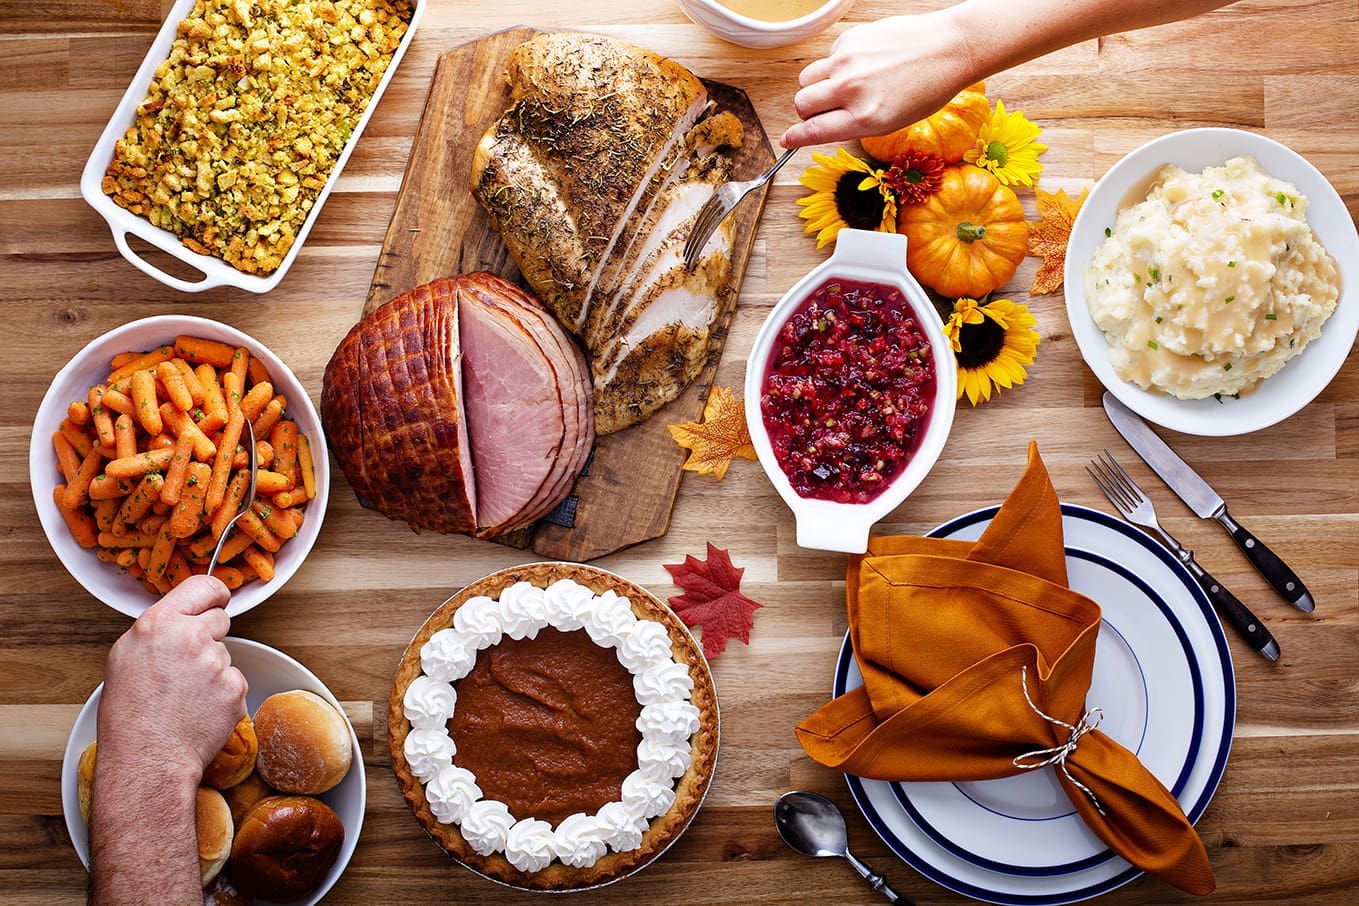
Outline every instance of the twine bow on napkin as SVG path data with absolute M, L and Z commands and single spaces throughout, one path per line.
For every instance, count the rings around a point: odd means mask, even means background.
M 1097 729 L 1099 715 L 1086 707 L 1100 619 L 1099 605 L 1068 587 L 1060 505 L 1033 443 L 1025 473 L 978 542 L 909 537 L 873 537 L 866 555 L 850 558 L 847 581 L 850 634 L 865 684 L 829 702 L 797 726 L 798 739 L 811 758 L 834 769 L 868 778 L 893 781 L 963 781 L 1001 778 L 1050 763 L 1073 805 L 1092 831 L 1120 856 L 1163 881 L 1194 894 L 1209 894 L 1216 884 L 1202 843 L 1174 796 L 1128 750 Z

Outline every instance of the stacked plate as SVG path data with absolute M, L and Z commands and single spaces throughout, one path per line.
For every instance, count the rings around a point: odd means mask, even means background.
M 1235 718 L 1234 674 L 1226 639 L 1208 600 L 1176 559 L 1141 532 L 1095 510 L 1063 504 L 1063 521 L 1070 585 L 1099 603 L 1103 613 L 1087 707 L 1103 709 L 1101 730 L 1132 751 L 1177 798 L 1191 822 L 1200 818 L 1216 789 L 1228 757 Z M 987 902 L 1033 906 L 1076 902 L 1112 890 L 1142 873 L 1112 852 L 1084 825 L 1059 785 L 1052 767 L 1001 780 L 958 783 L 892 783 L 847 776 L 853 796 L 872 827 L 894 852 L 927 877 L 952 890 Z M 999 508 L 993 507 L 965 515 L 930 532 L 933 537 L 977 539 Z M 863 683 L 847 636 L 837 665 L 834 686 L 836 696 Z

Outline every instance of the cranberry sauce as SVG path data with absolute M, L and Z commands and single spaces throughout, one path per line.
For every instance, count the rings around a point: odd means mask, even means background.
M 778 463 L 799 496 L 851 503 L 866 503 L 876 498 L 907 465 L 926 429 L 936 382 L 928 341 L 903 293 L 888 285 L 838 279 L 821 284 L 787 319 L 774 341 L 760 399 L 763 421 Z

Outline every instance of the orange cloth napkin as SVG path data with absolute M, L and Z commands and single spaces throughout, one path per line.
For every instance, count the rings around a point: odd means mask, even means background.
M 1019 774 L 1015 757 L 1067 744 L 1073 732 L 1037 712 L 1077 726 L 1085 714 L 1100 619 L 1099 605 L 1068 588 L 1060 506 L 1034 443 L 1025 473 L 978 542 L 913 537 L 873 537 L 866 555 L 850 558 L 847 585 L 850 633 L 865 685 L 829 702 L 797 726 L 798 739 L 812 759 L 835 769 L 867 778 L 894 781 L 952 781 L 991 779 Z M 1193 894 L 1211 893 L 1216 883 L 1202 843 L 1174 796 L 1130 752 L 1097 729 L 1080 736 L 1056 776 L 1084 821 L 1112 850 L 1150 874 Z

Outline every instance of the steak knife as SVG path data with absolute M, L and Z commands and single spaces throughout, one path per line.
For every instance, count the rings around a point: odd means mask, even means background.
M 1231 517 L 1222 498 L 1140 418 L 1107 390 L 1103 395 L 1103 406 L 1111 422 L 1133 449 L 1184 502 L 1199 518 L 1214 519 L 1222 525 L 1258 571 L 1283 598 L 1301 611 L 1309 613 L 1315 609 L 1314 600 L 1301 580 L 1283 560 Z

